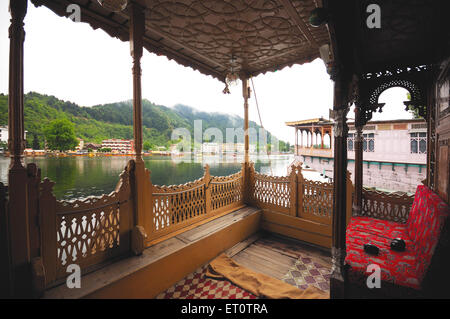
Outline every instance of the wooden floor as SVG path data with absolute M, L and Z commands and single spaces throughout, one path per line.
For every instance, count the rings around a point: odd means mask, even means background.
M 264 274 L 302 289 L 312 285 L 324 291 L 329 293 L 329 278 L 331 271 L 331 263 L 330 252 L 321 248 L 314 247 L 309 244 L 270 233 L 264 232 L 259 232 L 224 252 L 237 263 L 253 271 Z M 208 265 L 204 265 L 178 282 L 167 290 L 160 293 L 156 298 L 161 299 L 182 299 L 186 298 L 201 299 L 205 298 L 212 299 L 250 299 L 258 298 L 227 281 L 217 280 L 206 277 L 205 272 Z
M 267 233 L 263 233 L 254 236 L 243 242 L 237 245 L 226 253 L 236 262 L 252 270 L 265 274 L 274 278 L 282 280 L 286 275 L 298 262 L 300 258 L 309 257 L 313 261 L 331 270 L 331 262 L 330 253 L 326 251 L 301 242 L 272 234 Z M 235 248 L 239 246 L 240 250 Z

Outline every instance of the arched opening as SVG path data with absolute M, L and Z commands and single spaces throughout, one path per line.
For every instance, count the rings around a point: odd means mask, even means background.
M 381 85 L 371 94 L 371 103 L 384 106 L 371 114 L 371 119 L 365 124 L 360 134 L 355 126 L 351 126 L 348 134 L 347 147 L 349 158 L 355 160 L 355 170 L 361 170 L 362 178 L 362 186 L 367 187 L 374 187 L 381 190 L 394 191 L 401 191 L 413 193 L 422 180 L 426 178 L 427 146 L 427 125 L 424 118 L 420 116 L 419 112 L 412 107 L 408 107 L 407 101 L 411 101 L 421 95 L 415 87 L 406 89 L 403 85 L 391 87 L 391 82 Z M 359 175 L 355 171 L 355 178 Z

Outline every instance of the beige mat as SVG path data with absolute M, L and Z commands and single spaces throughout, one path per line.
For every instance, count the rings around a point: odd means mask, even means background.
M 311 286 L 304 290 L 300 289 L 277 279 L 271 277 L 264 274 L 258 273 L 238 264 L 224 254 L 221 254 L 208 265 L 206 276 L 216 279 L 227 279 L 236 285 L 244 289 L 261 298 L 284 299 L 329 299 L 329 294 L 315 287 Z

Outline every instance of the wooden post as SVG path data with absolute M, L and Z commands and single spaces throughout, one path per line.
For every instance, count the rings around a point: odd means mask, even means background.
M 30 255 L 32 259 L 40 255 L 40 245 L 39 216 L 39 209 L 38 205 L 39 201 L 39 187 L 41 180 L 40 171 L 37 167 L 35 163 L 31 163 L 27 165 L 28 180 L 27 191 L 28 212 L 29 224 L 30 248 Z
M 245 154 L 245 158 L 244 162 L 249 164 L 249 128 L 248 107 L 248 100 L 250 96 L 250 90 L 247 76 L 243 76 L 241 77 L 242 83 L 242 90 L 244 101 L 244 132 Z
M 324 147 L 324 130 L 322 126 L 321 131 L 321 149 L 325 148 Z
M 204 168 L 205 170 L 204 174 L 205 190 L 205 201 L 206 215 L 210 215 L 209 214 L 212 210 L 211 194 L 211 190 L 210 181 L 211 183 L 210 169 L 208 164 L 206 164 Z
M 9 248 L 8 233 L 7 206 L 7 187 L 0 182 L 0 283 L 1 281 L 0 290 L 0 298 L 5 299 L 11 295 L 11 285 L 9 257 L 10 257 Z
M 298 155 L 298 127 L 295 127 L 295 145 L 294 149 L 295 155 Z
M 56 199 L 53 194 L 52 190 L 54 183 L 47 178 L 45 178 L 41 186 L 39 197 L 39 213 L 41 232 L 41 240 L 42 244 L 41 255 L 45 269 L 45 280 L 47 285 L 56 279 L 57 248 L 56 209 Z
M 334 118 L 334 146 L 334 188 L 333 205 L 332 228 L 332 272 L 330 280 L 330 298 L 343 298 L 345 295 L 345 276 L 344 263 L 346 252 L 346 215 L 347 211 L 346 207 L 347 195 L 347 143 L 348 129 L 346 116 L 349 110 L 348 103 L 348 86 L 349 82 L 342 76 L 335 76 L 334 89 L 334 108 L 330 113 L 330 118 Z
M 363 125 L 360 124 L 361 111 L 359 105 L 355 109 L 356 138 L 354 142 L 355 148 L 355 195 L 354 210 L 357 215 L 361 215 L 362 205 L 362 199 L 363 177 L 363 138 L 362 131 Z
M 353 184 L 351 180 L 351 173 L 347 170 L 346 181 L 347 189 L 346 194 L 347 198 L 346 199 L 346 225 L 348 225 L 350 221 L 353 214 L 353 200 L 354 188 Z
M 291 166 L 291 171 L 289 176 L 290 196 L 290 215 L 294 217 L 298 216 L 297 215 L 297 196 L 298 192 L 297 167 L 294 165 Z
M 145 179 L 149 178 L 149 172 L 146 171 L 144 162 L 142 158 L 142 102 L 141 79 L 141 65 L 140 61 L 143 53 L 143 39 L 145 28 L 145 21 L 144 8 L 135 2 L 129 3 L 130 13 L 130 48 L 133 66 L 132 68 L 133 78 L 133 124 L 135 151 L 135 204 L 136 214 L 135 226 L 141 226 L 132 232 L 138 237 L 136 238 L 140 238 L 146 234 L 141 234 L 143 228 L 148 234 L 151 230 L 151 215 L 148 197 L 148 188 L 149 182 Z
M 29 242 L 29 227 L 27 211 L 27 171 L 23 164 L 23 152 L 25 147 L 24 128 L 23 85 L 23 46 L 25 34 L 23 21 L 27 10 L 27 0 L 10 1 L 11 24 L 9 30 L 10 45 L 9 66 L 9 95 L 8 99 L 9 111 L 9 119 L 8 123 L 9 131 L 8 147 L 11 155 L 11 160 L 8 177 L 9 203 L 8 211 L 10 212 L 8 229 L 9 233 L 11 272 L 13 284 L 12 294 L 16 297 L 26 297 L 31 296 L 32 291 L 31 282 L 31 260 Z
M 304 197 L 304 179 L 302 173 L 301 163 L 299 163 L 297 167 L 297 217 L 303 216 L 302 215 L 302 213 L 304 209 L 303 201 Z

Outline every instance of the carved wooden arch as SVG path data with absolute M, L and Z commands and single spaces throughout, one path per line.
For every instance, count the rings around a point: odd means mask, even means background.
M 372 118 L 373 112 L 381 112 L 385 104 L 378 102 L 380 95 L 387 90 L 394 87 L 401 87 L 407 90 L 411 96 L 411 101 L 404 101 L 406 111 L 408 110 L 408 106 L 412 106 L 413 110 L 418 110 L 419 115 L 426 119 L 427 119 L 426 112 L 426 91 L 422 82 L 422 81 L 409 78 L 396 77 L 396 78 L 387 77 L 383 79 L 377 79 L 376 83 L 371 83 L 372 85 L 366 85 L 366 87 L 363 91 L 365 94 L 357 99 L 356 106 L 360 108 L 359 116 L 357 116 L 356 122 L 356 126 L 363 126 Z
M 422 97 L 421 90 L 418 85 L 413 82 L 409 80 L 396 79 L 386 82 L 385 82 L 378 86 L 371 94 L 369 98 L 369 102 L 371 105 L 378 104 L 378 100 L 380 95 L 385 91 L 391 88 L 396 87 L 401 87 L 406 89 L 411 95 L 411 101 L 422 101 Z

